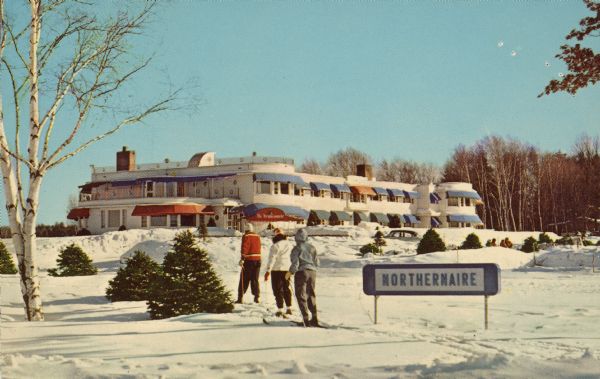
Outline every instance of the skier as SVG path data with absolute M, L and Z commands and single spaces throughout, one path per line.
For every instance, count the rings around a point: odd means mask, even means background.
M 260 303 L 260 294 L 259 279 L 261 263 L 261 244 L 260 237 L 254 233 L 253 226 L 249 223 L 247 223 L 245 229 L 245 233 L 242 237 L 241 250 L 241 257 L 239 264 L 241 267 L 240 277 L 238 289 L 238 300 L 235 302 L 241 304 L 245 293 L 249 285 L 251 286 L 251 291 L 254 296 L 254 303 Z
M 266 271 L 264 275 L 264 280 L 268 281 L 271 276 L 271 285 L 278 309 L 275 315 L 278 317 L 283 317 L 284 313 L 283 309 L 284 301 L 287 308 L 285 314 L 292 315 L 292 297 L 290 285 L 290 279 L 286 277 L 287 270 L 291 264 L 290 259 L 290 255 L 292 248 L 291 244 L 287 240 L 287 238 L 278 227 L 274 231 L 273 244 L 270 249 Z
M 295 235 L 296 246 L 293 247 L 291 255 L 291 263 L 289 271 L 286 275 L 287 279 L 294 273 L 294 285 L 297 302 L 303 317 L 303 324 L 307 327 L 311 326 L 318 327 L 317 309 L 315 287 L 316 283 L 317 269 L 319 265 L 319 261 L 315 247 L 311 244 L 307 242 L 308 236 L 306 229 L 299 229 Z M 312 316 L 309 320 L 309 310 Z

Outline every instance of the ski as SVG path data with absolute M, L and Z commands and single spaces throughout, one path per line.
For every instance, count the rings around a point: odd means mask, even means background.
M 271 326 L 288 326 L 305 327 L 303 321 L 299 321 L 288 318 L 278 318 L 272 319 L 274 318 L 263 317 L 263 319 L 262 320 L 264 324 Z M 328 329 L 329 327 L 321 323 L 316 327 L 319 328 Z

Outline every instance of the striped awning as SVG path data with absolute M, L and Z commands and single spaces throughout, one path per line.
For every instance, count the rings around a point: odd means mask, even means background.
M 418 199 L 420 197 L 418 192 L 412 191 L 403 191 L 406 198 L 407 197 L 413 199 Z
M 320 182 L 310 182 L 310 186 L 313 191 L 322 191 L 320 190 L 327 191 L 331 191 L 331 186 L 328 184 Z
M 386 189 L 379 187 L 372 187 L 372 188 L 378 196 L 379 195 L 388 196 L 388 191 L 387 193 Z
M 311 210 L 311 213 L 315 215 L 314 216 L 320 220 L 324 221 L 328 221 L 331 213 L 329 212 L 331 211 L 319 210 Z
M 186 215 L 203 214 L 210 215 L 214 214 L 214 209 L 210 206 L 198 204 L 191 204 L 179 204 L 157 205 L 136 205 L 132 213 L 132 216 L 152 216 L 175 215 Z
M 381 223 L 386 225 L 389 223 L 389 219 L 387 215 L 383 213 L 373 212 L 371 212 L 370 215 L 371 221 Z
M 310 185 L 304 181 L 301 177 L 295 175 L 275 173 L 254 173 L 254 181 L 265 181 L 274 182 L 291 183 L 304 188 L 310 188 Z
M 372 187 L 364 186 L 350 186 L 351 192 L 354 194 L 376 196 L 376 192 L 374 191 Z
M 481 224 L 483 223 L 479 217 L 478 215 L 462 215 L 454 214 L 452 215 L 448 215 L 448 221 L 453 222 L 461 222 L 477 224 Z
M 369 218 L 367 214 L 363 212 L 361 212 L 355 211 L 354 214 L 353 213 L 355 219 L 357 218 L 361 221 L 369 221 Z
M 352 219 L 352 215 L 346 212 L 342 211 L 331 211 L 332 216 L 334 216 L 340 221 L 351 221 Z
M 437 227 L 441 226 L 441 224 L 440 220 L 435 217 L 431 217 L 431 226 L 433 227 Z
M 481 200 L 481 198 L 477 192 L 471 191 L 460 191 L 448 190 L 447 193 L 447 197 L 472 198 L 470 199 Z
M 88 208 L 74 208 L 72 209 L 71 209 L 67 216 L 67 219 L 74 220 L 89 218 L 90 214 L 90 209 Z
M 387 191 L 390 196 L 399 197 L 404 197 L 404 191 L 403 191 L 399 189 L 389 189 L 388 187 Z
M 345 184 L 331 184 L 331 188 L 334 193 L 351 193 L 351 191 L 349 187 Z
M 441 197 L 436 193 L 430 193 L 430 203 L 435 204 L 437 204 L 441 199 Z
M 405 214 L 404 216 L 403 214 L 404 222 L 412 224 L 416 224 L 419 222 L 416 216 L 411 214 Z

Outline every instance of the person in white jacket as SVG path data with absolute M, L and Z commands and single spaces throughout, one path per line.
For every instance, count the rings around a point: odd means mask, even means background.
M 292 246 L 279 228 L 274 230 L 273 244 L 270 249 L 267 265 L 267 270 L 264 276 L 266 282 L 270 277 L 273 291 L 278 309 L 275 316 L 284 317 L 283 307 L 285 302 L 286 308 L 285 315 L 292 315 L 292 296 L 290 283 L 290 279 L 285 277 L 291 262 L 290 257 Z

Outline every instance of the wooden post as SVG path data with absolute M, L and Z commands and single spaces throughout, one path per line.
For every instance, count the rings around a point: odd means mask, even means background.
M 484 314 L 485 330 L 489 329 L 488 328 L 488 297 L 486 294 L 484 297 L 484 309 L 485 307 Z
M 378 300 L 379 296 L 377 295 L 375 296 L 374 297 L 374 324 L 377 324 L 378 318 Z

